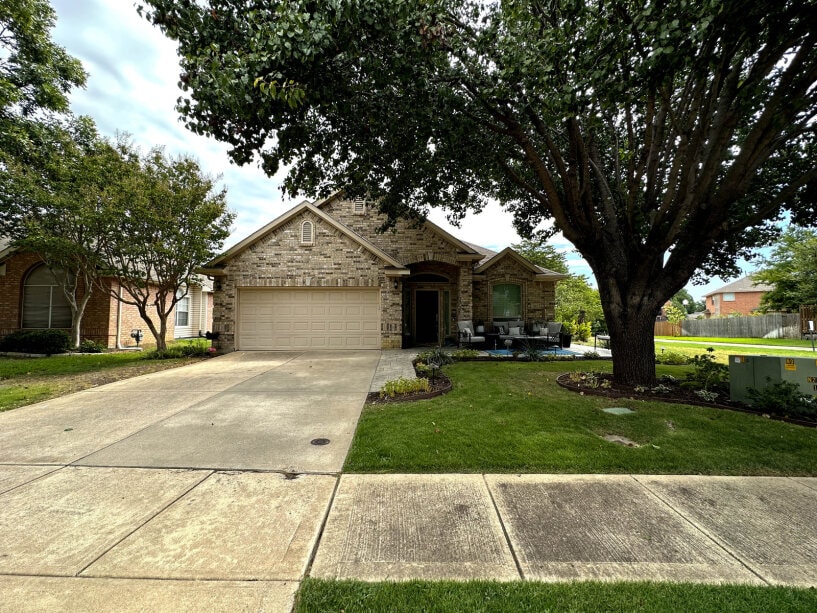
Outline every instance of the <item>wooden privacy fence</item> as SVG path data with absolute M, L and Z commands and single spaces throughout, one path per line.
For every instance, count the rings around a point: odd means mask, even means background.
M 656 321 L 654 328 L 654 336 L 681 336 L 681 328 L 679 324 L 675 324 L 668 321 Z
M 765 338 L 782 338 L 801 339 L 800 315 L 796 313 L 772 313 L 767 315 L 689 320 L 684 320 L 681 325 L 682 329 L 682 336 L 700 337 Z
M 800 307 L 800 317 L 801 333 L 805 333 L 809 331 L 809 321 L 815 322 L 815 329 L 817 329 L 817 306 L 813 305 L 804 305 Z

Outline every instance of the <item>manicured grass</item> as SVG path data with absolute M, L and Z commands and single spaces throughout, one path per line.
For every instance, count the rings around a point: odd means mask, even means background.
M 15 379 L 28 376 L 68 375 L 115 368 L 144 359 L 142 352 L 117 352 L 119 353 L 96 354 L 61 355 L 38 358 L 0 357 L 0 379 Z
M 464 362 L 445 367 L 455 386 L 451 393 L 426 401 L 367 406 L 363 411 L 344 470 L 351 472 L 462 472 L 603 473 L 785 475 L 817 475 L 817 430 L 732 411 L 657 402 L 584 396 L 560 388 L 554 380 L 559 373 L 575 370 L 610 370 L 610 361 L 528 363 L 516 362 Z M 607 433 L 624 436 L 642 446 L 624 447 L 599 438 Z M 600 411 L 606 407 L 629 407 L 637 413 L 618 417 Z M 658 367 L 658 371 L 682 378 L 689 367 Z
M 728 363 L 728 356 L 737 354 L 742 355 L 774 355 L 792 357 L 813 357 L 817 360 L 817 353 L 807 350 L 791 350 L 777 349 L 772 346 L 761 348 L 715 345 L 704 343 L 672 343 L 656 340 L 655 345 L 656 354 L 660 354 L 663 350 L 670 352 L 680 353 L 689 357 L 706 353 L 709 348 L 715 349 L 713 353 L 716 361 L 724 364 Z
M 462 612 L 521 613 L 627 611 L 665 613 L 669 611 L 688 611 L 725 613 L 804 612 L 817 610 L 817 590 L 783 587 L 631 582 L 621 583 L 579 582 L 554 584 L 533 582 L 498 583 L 485 581 L 463 582 L 443 582 L 415 581 L 396 583 L 370 583 L 351 581 L 327 581 L 308 578 L 303 581 L 297 598 L 295 611 L 299 613 L 397 611 L 402 613 L 421 612 Z
M 92 354 L 61 355 L 37 358 L 0 357 L 0 412 L 118 380 L 190 363 L 189 359 L 178 357 L 160 360 L 151 359 L 153 351 L 139 352 L 123 352 Z M 191 344 L 202 344 L 201 340 L 175 342 L 170 348 Z
M 754 338 L 705 337 L 693 337 L 655 336 L 656 341 L 661 340 L 673 340 L 698 343 L 710 343 L 714 342 L 736 344 L 751 344 L 756 345 L 779 346 L 800 347 L 811 348 L 811 340 L 795 339 L 776 339 Z

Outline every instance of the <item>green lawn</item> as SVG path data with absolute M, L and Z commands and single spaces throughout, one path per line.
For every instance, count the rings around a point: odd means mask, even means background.
M 761 348 L 715 345 L 703 342 L 699 343 L 674 343 L 655 340 L 655 347 L 656 354 L 662 353 L 662 351 L 680 353 L 689 357 L 706 353 L 708 348 L 714 349 L 713 354 L 717 362 L 728 364 L 728 356 L 737 354 L 744 355 L 772 355 L 792 357 L 813 357 L 817 360 L 817 354 L 809 349 L 795 350 L 776 349 L 771 345 Z
M 612 400 L 566 391 L 555 383 L 556 374 L 572 370 L 606 370 L 611 366 L 609 361 L 528 363 L 516 362 L 462 362 L 445 367 L 455 386 L 451 393 L 426 401 L 367 406 L 363 411 L 344 470 L 350 472 L 477 472 L 618 473 L 779 475 L 817 475 L 817 430 L 732 411 L 626 399 Z M 642 445 L 637 448 L 620 446 L 600 439 L 604 434 L 622 435 Z M 602 413 L 601 408 L 617 406 L 632 408 L 636 414 L 619 416 Z M 664 366 L 657 371 L 682 377 L 689 367 Z
M 785 587 L 686 584 L 637 582 L 627 583 L 578 582 L 553 584 L 533 582 L 498 583 L 485 581 L 463 582 L 440 581 L 436 582 L 423 581 L 370 583 L 351 581 L 327 581 L 308 578 L 303 581 L 296 602 L 296 613 L 398 611 L 402 613 L 461 612 L 521 613 L 627 611 L 664 613 L 672 611 L 686 611 L 728 613 L 809 612 L 817 610 L 817 590 Z
M 0 412 L 52 398 L 113 381 L 190 363 L 190 359 L 178 358 L 160 360 L 150 359 L 152 352 L 115 352 L 113 353 L 61 355 L 36 358 L 0 357 Z M 191 344 L 188 340 L 173 345 Z
M 661 340 L 675 340 L 687 342 L 688 341 L 696 343 L 710 343 L 715 342 L 737 344 L 748 344 L 774 346 L 785 346 L 811 348 L 811 341 L 799 339 L 775 339 L 753 338 L 735 338 L 713 337 L 685 337 L 663 336 L 655 336 L 656 341 Z

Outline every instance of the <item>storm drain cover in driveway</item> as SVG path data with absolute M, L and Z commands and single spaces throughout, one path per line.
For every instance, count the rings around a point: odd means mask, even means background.
M 317 446 L 321 446 L 326 445 L 330 443 L 330 439 L 324 438 L 317 438 L 310 441 L 311 444 Z

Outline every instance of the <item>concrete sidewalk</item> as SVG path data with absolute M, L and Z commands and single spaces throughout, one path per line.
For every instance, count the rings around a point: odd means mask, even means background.
M 817 479 L 807 478 L 593 475 L 343 475 L 310 575 L 317 577 L 374 581 L 418 579 L 474 579 L 563 581 L 570 580 L 636 580 L 817 586 Z

